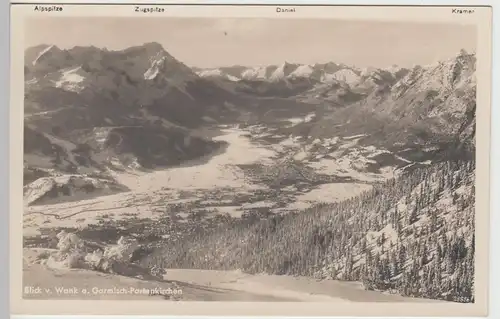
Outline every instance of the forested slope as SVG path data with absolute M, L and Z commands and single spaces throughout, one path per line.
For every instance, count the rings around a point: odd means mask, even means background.
M 359 196 L 336 204 L 322 205 L 302 212 L 255 221 L 247 220 L 205 233 L 198 233 L 191 238 L 173 243 L 149 256 L 149 262 L 161 263 L 164 267 L 215 269 L 240 269 L 246 272 L 313 276 L 319 278 L 362 281 L 367 289 L 384 290 L 408 296 L 442 299 L 460 302 L 473 302 L 474 257 L 475 161 L 461 162 L 447 162 L 416 170 L 378 185 Z

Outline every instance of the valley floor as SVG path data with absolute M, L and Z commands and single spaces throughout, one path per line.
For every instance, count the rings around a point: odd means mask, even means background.
M 186 211 L 205 210 L 209 209 L 218 213 L 228 213 L 233 217 L 239 217 L 245 209 L 271 208 L 280 211 L 307 208 L 318 202 L 336 202 L 356 195 L 370 188 L 368 181 L 356 182 L 343 182 L 325 183 L 306 190 L 297 190 L 293 185 L 283 189 L 283 197 L 288 199 L 285 205 L 276 205 L 282 198 L 277 198 L 269 189 L 268 185 L 250 180 L 247 175 L 239 166 L 257 164 L 266 167 L 276 164 L 283 151 L 280 147 L 259 144 L 248 137 L 249 132 L 235 129 L 226 129 L 225 134 L 215 138 L 227 142 L 228 146 L 224 152 L 220 152 L 207 159 L 190 162 L 178 167 L 150 172 L 130 171 L 123 173 L 113 172 L 115 179 L 132 191 L 83 200 L 43 205 L 26 206 L 24 214 L 24 235 L 36 235 L 41 227 L 84 227 L 96 223 L 101 219 L 108 220 L 116 220 L 136 218 L 155 218 L 165 213 L 166 206 L 179 205 Z M 187 217 L 186 212 L 179 212 L 179 217 L 183 218 Z M 245 197 L 244 201 L 234 199 L 238 197 Z M 337 172 L 331 170 L 332 176 Z M 262 194 L 257 196 L 256 191 Z
M 372 187 L 366 182 L 325 183 L 302 192 L 292 187 L 288 204 L 284 207 L 276 208 L 276 197 L 251 198 L 257 191 L 266 194 L 268 187 L 248 179 L 239 165 L 249 165 L 257 163 L 266 166 L 273 165 L 284 149 L 278 150 L 271 145 L 258 144 L 248 136 L 250 132 L 234 129 L 226 129 L 225 134 L 215 138 L 229 143 L 227 149 L 209 158 L 170 169 L 151 172 L 133 172 L 114 174 L 117 181 L 132 191 L 85 200 L 46 205 L 26 206 L 24 214 L 24 237 L 40 235 L 40 228 L 49 229 L 63 227 L 83 229 L 102 220 L 130 220 L 133 224 L 133 218 L 154 219 L 164 214 L 167 205 L 182 205 L 187 212 L 201 207 L 213 209 L 219 213 L 228 213 L 233 217 L 239 217 L 245 208 L 274 207 L 278 210 L 303 209 L 317 202 L 335 202 L 354 196 Z M 285 276 L 249 275 L 238 272 L 223 272 L 203 270 L 190 270 L 170 269 L 163 282 L 142 280 L 80 269 L 50 269 L 33 262 L 33 248 L 24 248 L 24 285 L 52 289 L 56 287 L 77 287 L 81 290 L 86 287 L 121 288 L 136 287 L 168 289 L 175 286 L 182 290 L 181 300 L 306 301 L 350 302 L 365 301 L 383 301 L 398 302 L 419 300 L 365 290 L 358 284 L 330 280 L 318 281 L 314 279 Z M 100 297 L 90 294 L 67 294 L 63 296 L 55 293 L 25 296 L 29 298 L 68 298 L 83 299 Z M 105 298 L 149 299 L 153 296 L 130 295 L 110 295 Z M 251 196 L 247 203 L 235 202 L 233 196 Z M 185 219 L 187 214 L 181 212 L 177 215 Z M 348 146 L 354 146 L 351 139 Z

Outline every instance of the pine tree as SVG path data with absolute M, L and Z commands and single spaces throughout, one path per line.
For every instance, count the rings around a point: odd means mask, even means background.
M 417 220 L 417 208 L 415 205 L 411 210 L 411 212 L 408 219 L 408 223 L 409 225 L 413 225 Z

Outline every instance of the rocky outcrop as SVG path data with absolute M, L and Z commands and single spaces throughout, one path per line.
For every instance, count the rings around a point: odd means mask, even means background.
M 126 187 L 112 180 L 78 175 L 64 175 L 60 176 L 42 177 L 24 186 L 24 202 L 29 205 L 36 205 L 54 203 L 77 200 L 88 199 L 97 196 L 108 195 L 121 192 L 128 191 Z
M 134 238 L 120 237 L 116 244 L 102 247 L 102 248 L 93 250 L 91 245 L 74 233 L 69 233 L 63 230 L 56 235 L 58 241 L 57 246 L 57 250 L 51 251 L 46 251 L 39 255 L 39 262 L 43 265 L 50 268 L 69 269 L 85 269 L 114 274 L 132 277 L 162 279 L 166 271 L 154 265 L 151 269 L 145 269 L 131 262 L 132 254 L 141 247 Z

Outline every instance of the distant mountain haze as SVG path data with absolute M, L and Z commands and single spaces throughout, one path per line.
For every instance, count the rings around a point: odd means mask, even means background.
M 90 46 L 105 47 L 111 50 L 122 49 L 144 42 L 158 42 L 174 56 L 189 66 L 206 68 L 236 65 L 255 66 L 280 65 L 285 59 L 291 63 L 309 64 L 336 61 L 361 68 L 371 67 L 386 68 L 396 64 L 402 67 L 410 68 L 417 64 L 425 65 L 448 57 L 463 48 L 470 52 L 474 52 L 476 47 L 476 28 L 471 25 L 431 23 L 360 21 L 349 21 L 329 19 L 261 19 L 245 18 L 241 19 L 221 18 L 121 18 L 77 17 L 53 19 L 36 17 L 26 20 L 25 42 L 27 47 L 48 43 L 67 49 L 76 46 Z M 203 47 L 203 54 L 199 53 Z

